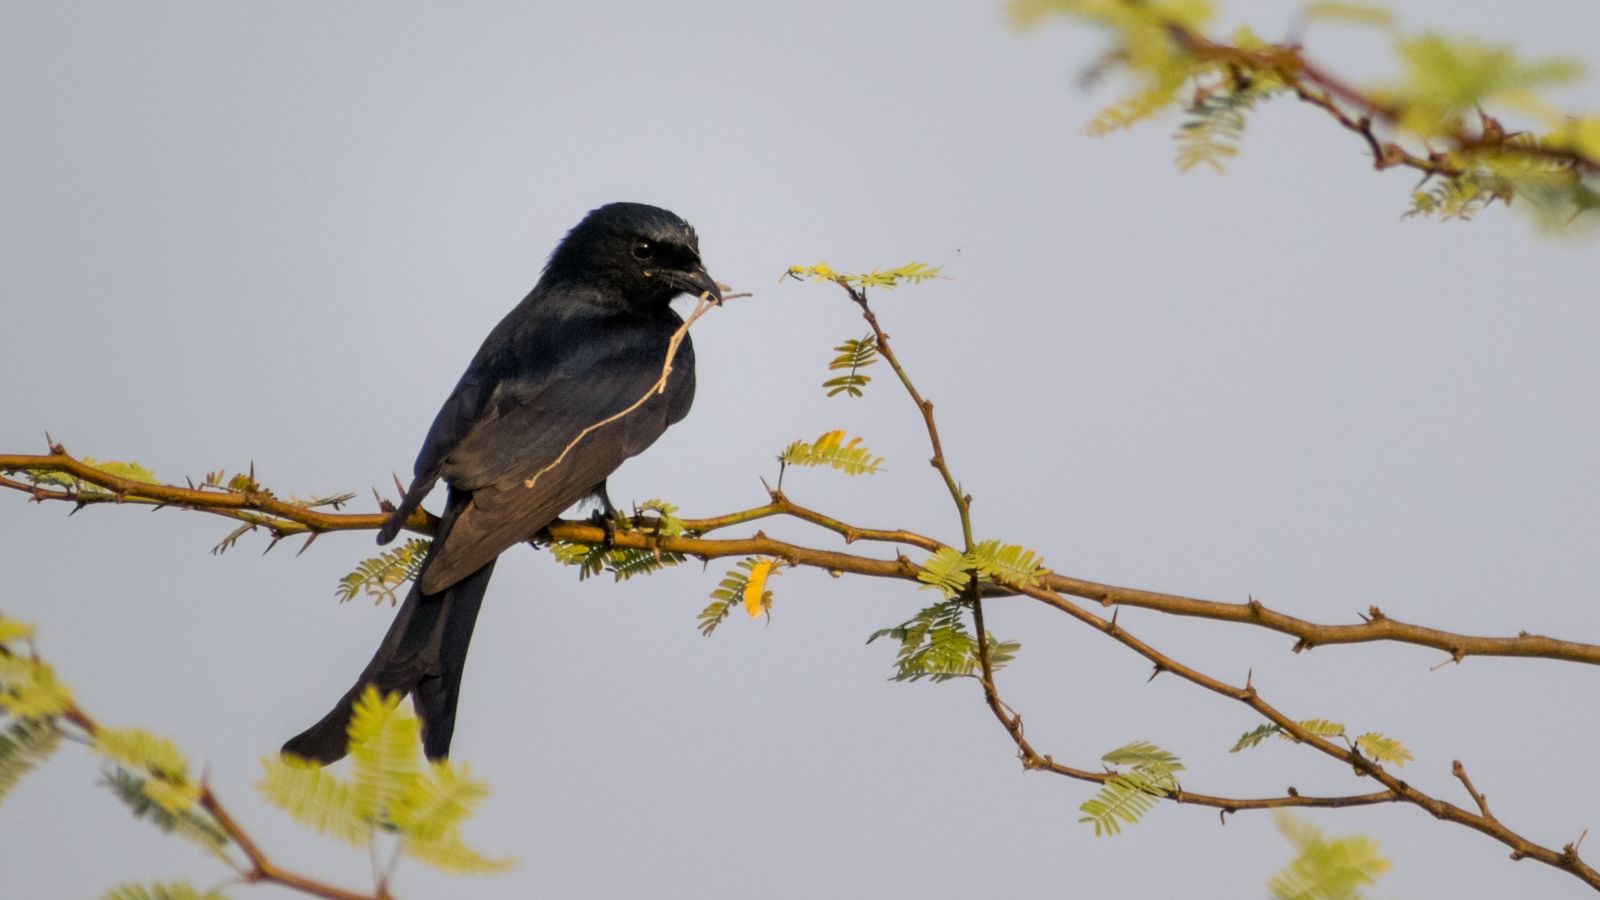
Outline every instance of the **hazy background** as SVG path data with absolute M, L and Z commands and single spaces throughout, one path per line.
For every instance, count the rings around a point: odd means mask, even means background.
M 854 3 L 112 4 L 7 2 L 0 44 L 1 449 L 39 453 L 46 429 L 75 453 L 140 461 L 168 480 L 250 465 L 280 494 L 392 491 L 446 393 L 488 329 L 530 288 L 552 244 L 591 207 L 620 198 L 666 205 L 696 224 L 713 275 L 757 297 L 713 313 L 695 329 L 701 386 L 693 415 L 611 480 L 618 501 L 667 497 L 695 516 L 754 506 L 784 444 L 844 426 L 889 459 L 881 477 L 791 472 L 792 496 L 866 525 L 957 533 L 914 411 L 881 372 L 865 400 L 824 399 L 830 347 L 865 330 L 838 290 L 778 281 L 788 264 L 823 259 L 847 271 L 919 260 L 943 265 L 951 280 L 878 296 L 877 309 L 940 416 L 950 461 L 974 497 L 979 534 L 1026 542 L 1070 575 L 1237 602 L 1249 595 L 1316 621 L 1350 622 L 1365 608 L 1463 632 L 1599 639 L 1596 243 L 1547 242 L 1501 209 L 1468 226 L 1399 219 L 1413 174 L 1374 174 L 1359 140 L 1287 99 L 1261 110 L 1229 175 L 1175 173 L 1169 122 L 1098 140 L 1080 128 L 1114 94 L 1076 86 L 1102 41 L 1082 27 L 1012 33 L 998 4 Z M 862 641 L 931 599 L 907 586 L 791 571 L 778 581 L 771 625 L 736 617 L 706 640 L 694 620 L 731 559 L 628 583 L 585 582 L 525 548 L 502 559 L 476 637 L 454 749 L 495 791 L 468 835 L 483 851 L 521 859 L 513 875 L 462 882 L 407 863 L 393 886 L 401 897 L 1255 897 L 1291 853 L 1265 816 L 1163 806 L 1123 837 L 1098 839 L 1076 820 L 1093 787 L 1022 770 L 974 684 L 888 684 L 892 648 Z M 325 537 L 300 559 L 254 535 L 220 558 L 206 552 L 232 526 L 204 514 L 97 507 L 76 515 L 0 495 L 0 609 L 38 624 L 42 649 L 94 715 L 172 735 L 275 859 L 353 887 L 370 883 L 366 855 L 308 834 L 254 795 L 259 757 L 323 713 L 368 658 L 393 610 L 334 602 L 335 580 L 373 552 L 370 533 Z M 1296 656 L 1283 635 L 1125 611 L 1120 622 L 1185 661 L 1238 684 L 1246 675 L 1281 709 L 1399 736 L 1419 757 L 1403 774 L 1423 789 L 1467 805 L 1448 768 L 1459 757 L 1507 824 L 1552 847 L 1600 825 L 1592 668 L 1481 658 L 1431 671 L 1444 654 L 1400 646 L 1331 647 Z M 1184 756 L 1191 789 L 1244 795 L 1372 790 L 1324 758 L 1281 742 L 1229 756 L 1252 713 L 1169 677 L 1147 684 L 1144 660 L 1060 616 L 1019 601 L 993 604 L 991 627 L 1025 646 L 1000 683 L 1041 750 L 1083 768 L 1130 739 L 1150 739 Z M 227 874 L 189 845 L 134 820 L 100 787 L 87 753 L 70 746 L 0 807 L 3 891 L 12 897 L 91 897 L 121 881 L 181 877 L 209 886 Z M 1409 806 L 1307 813 L 1331 833 L 1370 832 L 1396 862 L 1378 897 L 1586 897 L 1579 882 Z M 1599 62 L 1600 11 L 1590 3 L 1397 2 L 1407 27 L 1441 26 Z M 1320 26 L 1310 37 L 1319 58 L 1360 79 L 1387 72 L 1381 41 Z M 1232 1 L 1226 17 L 1280 36 L 1292 5 Z M 1593 80 L 1564 96 L 1574 108 L 1600 108 Z M 825 547 L 831 535 L 780 529 Z

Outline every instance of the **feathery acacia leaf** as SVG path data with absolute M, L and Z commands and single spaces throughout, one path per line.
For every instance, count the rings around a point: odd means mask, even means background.
M 1186 117 L 1175 134 L 1177 167 L 1184 172 L 1201 165 L 1208 166 L 1219 174 L 1225 172 L 1225 161 L 1236 157 L 1246 128 L 1247 114 L 1256 104 L 1278 92 L 1257 87 L 1230 87 L 1206 92 L 1186 108 Z
M 924 281 L 940 277 L 941 268 L 920 262 L 912 262 L 888 270 L 875 268 L 871 272 L 856 274 L 839 272 L 826 263 L 821 261 L 811 266 L 795 265 L 790 267 L 784 275 L 795 279 L 817 281 L 821 280 L 834 281 L 863 288 L 876 287 L 891 289 L 903 284 L 918 284 Z
M 1319 19 L 1372 27 L 1388 27 L 1395 24 L 1396 16 L 1392 11 L 1380 5 L 1367 3 L 1339 2 L 1339 0 L 1319 0 L 1304 5 L 1301 10 L 1301 17 L 1308 21 Z
M 1308 719 L 1295 723 L 1301 728 L 1313 735 L 1320 737 L 1338 737 L 1346 734 L 1345 724 L 1322 719 Z M 1284 731 L 1284 736 L 1292 740 L 1293 736 Z
M 801 467 L 815 467 L 828 466 L 847 475 L 875 474 L 882 471 L 883 458 L 873 456 L 860 437 L 851 438 L 847 443 L 845 430 L 835 430 L 824 433 L 814 442 L 795 441 L 785 449 L 779 458 L 784 464 Z
M 773 593 L 764 587 L 770 575 L 780 573 L 777 560 L 764 557 L 749 557 L 737 563 L 735 568 L 727 571 L 723 579 L 711 594 L 711 602 L 697 616 L 702 635 L 709 636 L 725 620 L 735 605 L 742 603 L 752 619 L 764 613 L 770 615 Z
M 164 831 L 187 839 L 216 856 L 232 841 L 227 834 L 207 815 L 193 807 L 175 811 L 153 800 L 148 788 L 150 780 L 118 767 L 105 773 L 103 784 L 139 818 L 147 819 Z
M 147 885 L 137 884 L 124 884 L 112 889 L 102 896 L 101 900 L 228 900 L 228 896 L 219 890 L 213 889 L 202 892 L 185 882 L 160 882 Z
M 415 716 L 397 712 L 403 695 L 397 693 L 382 695 L 370 684 L 356 704 L 348 728 L 350 743 L 352 793 L 358 814 L 370 821 L 382 821 L 421 771 L 418 749 L 421 738 L 420 722 Z
M 860 339 L 847 339 L 834 349 L 839 354 L 829 364 L 829 371 L 845 370 L 845 374 L 831 378 L 822 384 L 830 398 L 841 393 L 854 397 L 864 396 L 864 387 L 872 380 L 870 376 L 863 374 L 859 371 L 877 362 L 878 352 L 875 334 L 869 333 Z
M 653 547 L 639 548 L 626 548 L 559 542 L 551 542 L 551 554 L 564 565 L 579 567 L 579 581 L 607 571 L 620 583 L 637 575 L 652 574 L 666 567 L 682 563 L 685 558 L 682 554 Z M 636 527 L 632 520 L 620 514 L 610 523 L 617 533 L 624 534 L 639 530 L 648 534 L 672 537 L 685 534 L 685 525 L 677 515 L 678 506 L 653 498 L 635 507 L 636 516 L 654 512 L 656 519 L 653 527 Z
M 931 554 L 923 563 L 916 577 L 924 586 L 938 590 L 948 598 L 956 597 L 967 588 L 972 573 L 976 572 L 981 582 L 996 582 L 1019 587 L 1034 587 L 1040 578 L 1049 573 L 1040 556 L 1035 552 L 1019 545 L 1002 544 L 999 540 L 990 539 L 976 543 L 971 553 L 964 553 L 952 547 L 945 547 Z
M 398 603 L 398 589 L 416 578 L 431 544 L 428 539 L 411 538 L 397 548 L 384 551 L 377 556 L 362 561 L 354 571 L 340 579 L 336 592 L 341 602 L 347 602 L 362 594 L 372 598 L 376 604 L 386 600 L 392 604 Z
M 59 748 L 61 733 L 48 720 L 22 719 L 11 724 L 0 736 L 0 802 L 15 787 L 24 776 L 47 759 Z
M 1162 798 L 1179 790 L 1176 773 L 1185 769 L 1178 757 L 1147 741 L 1137 741 L 1106 753 L 1101 760 L 1109 765 L 1130 767 L 1117 773 L 1103 785 L 1095 797 L 1079 806 L 1084 815 L 1079 822 L 1093 824 L 1096 836 L 1120 834 L 1123 825 L 1133 825 Z
M 1390 862 L 1380 855 L 1380 848 L 1376 841 L 1364 835 L 1355 835 L 1334 839 L 1325 838 L 1321 830 L 1302 819 L 1281 810 L 1274 810 L 1274 825 L 1296 849 L 1297 855 L 1287 866 L 1269 879 L 1267 886 L 1273 900 L 1361 900 L 1366 896 L 1360 889 L 1373 884 L 1390 868 Z
M 1229 752 L 1236 753 L 1256 746 L 1272 735 L 1281 733 L 1281 728 L 1273 723 L 1264 723 L 1256 728 L 1242 735 Z
M 53 668 L 45 661 L 8 652 L 0 652 L 0 709 L 18 719 L 44 718 L 59 714 L 72 705 L 71 689 L 55 679 Z
M 1411 751 L 1396 740 L 1375 732 L 1368 732 L 1355 738 L 1354 742 L 1357 748 L 1373 760 L 1380 762 L 1387 762 L 1402 766 L 1415 758 Z
M 299 761 L 272 757 L 264 759 L 265 776 L 258 786 L 269 800 L 308 826 L 357 846 L 369 845 L 379 829 L 398 833 L 402 852 L 443 870 L 460 873 L 486 873 L 508 869 L 513 861 L 486 858 L 465 844 L 460 833 L 463 822 L 488 794 L 487 786 L 471 778 L 466 768 L 444 759 L 424 765 L 419 745 L 420 726 L 415 716 L 399 707 L 400 695 L 383 696 L 370 686 L 358 701 L 349 728 L 352 775 L 346 782 L 322 768 Z
M 977 675 L 981 669 L 977 643 L 965 624 L 965 606 L 960 600 L 946 600 L 921 610 L 916 616 L 897 626 L 878 630 L 868 637 L 869 644 L 881 638 L 890 638 L 899 642 L 892 680 L 916 682 L 925 678 L 937 682 Z M 991 632 L 987 637 L 991 668 L 997 671 L 1013 660 L 1020 649 L 1020 642 L 998 641 Z
M 351 785 L 320 766 L 307 762 L 268 756 L 263 758 L 264 775 L 256 786 L 266 799 L 301 823 L 324 835 L 361 847 L 368 846 L 375 832 L 375 825 L 366 817 L 363 805 L 356 800 Z

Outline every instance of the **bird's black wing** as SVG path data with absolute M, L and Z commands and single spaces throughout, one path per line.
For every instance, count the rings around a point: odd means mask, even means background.
M 458 514 L 445 545 L 436 553 L 421 580 L 427 594 L 446 588 L 553 521 L 560 512 L 588 495 L 628 458 L 650 446 L 670 424 L 687 414 L 694 390 L 692 345 L 684 338 L 664 392 L 654 395 L 616 420 L 582 433 L 640 401 L 659 379 L 671 335 L 682 321 L 668 309 L 660 317 L 593 322 L 585 328 L 603 328 L 599 333 L 571 335 L 566 351 L 554 354 L 560 361 L 532 376 L 499 380 L 470 429 L 443 454 L 437 472 L 454 488 L 471 494 L 471 502 Z

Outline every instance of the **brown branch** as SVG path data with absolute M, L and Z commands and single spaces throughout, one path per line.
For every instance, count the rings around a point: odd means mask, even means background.
M 1104 606 L 1130 606 L 1168 614 L 1261 627 L 1296 638 L 1296 651 L 1327 645 L 1386 641 L 1428 647 L 1456 656 L 1532 658 L 1600 665 L 1600 645 L 1524 633 L 1513 638 L 1466 635 L 1395 620 L 1373 608 L 1364 623 L 1341 625 L 1318 624 L 1271 609 L 1260 602 L 1228 603 L 1105 584 L 1051 573 L 1041 583 L 1052 591 L 1097 602 Z M 247 493 L 146 483 L 117 477 L 85 464 L 56 444 L 48 455 L 0 454 L 0 471 L 62 472 L 112 493 L 90 493 L 32 485 L 0 476 L 0 486 L 28 495 L 33 500 L 87 505 L 110 503 L 189 509 L 238 518 L 260 514 L 254 522 L 277 538 L 295 534 L 378 529 L 386 520 L 386 513 L 337 513 L 308 509 L 278 500 L 269 490 Z M 891 561 L 820 550 L 758 536 L 732 540 L 708 540 L 691 536 L 676 538 L 617 534 L 617 545 L 686 553 L 704 559 L 777 552 L 789 563 L 871 576 L 916 580 L 921 567 L 902 557 Z M 948 545 L 915 532 L 857 527 L 800 505 L 776 490 L 767 504 L 722 516 L 683 520 L 692 536 L 766 518 L 790 516 L 840 534 L 846 542 L 867 541 L 903 544 L 934 553 Z M 555 540 L 596 545 L 603 539 L 603 531 L 583 523 L 562 521 L 550 526 Z M 410 531 L 431 535 L 437 518 L 419 509 L 407 523 Z M 996 587 L 994 594 L 1015 593 Z
M 1417 806 L 1437 817 L 1478 831 L 1511 848 L 1513 859 L 1531 858 L 1570 873 L 1600 891 L 1600 873 L 1580 860 L 1572 844 L 1558 851 L 1539 845 L 1509 828 L 1492 815 L 1472 812 L 1422 792 L 1353 748 L 1337 745 L 1309 731 L 1262 698 L 1254 686 L 1236 687 L 1176 661 L 1130 633 L 1113 620 L 1102 619 L 1041 586 L 1009 585 L 1014 589 L 1044 602 L 1126 646 L 1153 663 L 1159 670 L 1172 673 L 1202 688 L 1248 706 L 1300 742 L 1351 767 L 1358 775 L 1374 778 L 1399 800 Z
M 1176 43 L 1197 59 L 1216 62 L 1239 69 L 1272 72 L 1302 101 L 1325 110 L 1343 127 L 1363 137 L 1372 152 L 1376 169 L 1404 166 L 1429 175 L 1457 178 L 1465 171 L 1441 153 L 1415 154 L 1391 141 L 1381 141 L 1373 131 L 1374 118 L 1390 128 L 1399 128 L 1408 111 L 1404 106 L 1379 99 L 1355 88 L 1309 60 L 1298 44 L 1246 48 L 1215 41 L 1171 21 L 1166 26 Z M 1578 150 L 1531 143 L 1509 142 L 1509 137 L 1492 118 L 1480 114 L 1481 127 L 1475 132 L 1458 123 L 1446 129 L 1440 137 L 1466 152 L 1488 150 L 1560 164 L 1590 174 L 1600 174 L 1600 162 Z M 1338 104 L 1342 103 L 1362 111 L 1358 117 L 1346 113 Z
M 249 883 L 263 882 L 277 884 L 308 895 L 333 900 L 392 900 L 385 885 L 380 884 L 375 892 L 370 894 L 350 891 L 287 870 L 274 863 L 254 842 L 225 809 L 207 784 L 202 783 L 199 804 L 235 842 L 250 862 L 251 869 L 242 876 Z
M 1103 784 L 1115 777 L 1117 773 L 1079 769 L 1058 763 L 1049 755 L 1039 753 L 1025 735 L 1021 716 L 1001 699 L 995 680 L 981 601 L 971 596 L 975 630 L 978 634 L 979 680 L 988 706 L 1017 747 L 1019 760 L 1024 769 L 1046 771 L 1080 781 Z M 1218 808 L 1222 817 L 1241 810 L 1298 807 L 1339 808 L 1397 802 L 1400 798 L 1391 790 L 1356 795 L 1332 796 L 1305 796 L 1292 789 L 1283 796 L 1256 798 L 1240 798 L 1217 796 L 1180 789 L 1161 796 L 1174 803 Z
M 1042 601 L 1127 646 L 1154 664 L 1157 672 L 1171 672 L 1184 680 L 1250 707 L 1293 738 L 1351 767 L 1358 776 L 1372 777 L 1385 787 L 1378 802 L 1404 801 L 1425 809 L 1436 817 L 1478 830 L 1512 848 L 1513 859 L 1532 858 L 1567 871 L 1600 890 L 1600 874 L 1579 859 L 1576 841 L 1557 851 L 1534 843 L 1491 816 L 1480 796 L 1468 783 L 1469 791 L 1479 803 L 1479 815 L 1419 791 L 1352 747 L 1341 747 L 1308 730 L 1264 700 L 1250 681 L 1238 688 L 1175 660 L 1123 629 L 1114 618 L 1108 621 L 1068 601 L 1041 585 L 1013 583 L 1005 586 Z M 943 456 L 931 403 L 922 398 L 908 376 L 884 345 L 886 337 L 867 303 L 863 290 L 851 286 L 842 276 L 833 279 L 846 290 L 861 309 L 878 338 L 880 352 L 889 360 L 909 395 L 921 410 L 934 452 L 931 462 L 944 478 L 960 514 L 967 553 L 974 549 L 970 517 L 970 497 L 961 492 Z M 987 703 L 1025 757 L 1038 755 L 1025 740 L 1020 717 L 1002 702 L 995 684 L 977 571 L 969 573 L 965 600 L 972 610 L 979 665 Z M 1073 777 L 1087 773 L 1063 767 Z
M 1042 580 L 1049 590 L 1098 602 L 1104 606 L 1128 606 L 1155 610 L 1166 614 L 1253 625 L 1297 637 L 1296 652 L 1324 645 L 1388 641 L 1422 646 L 1444 651 L 1453 657 L 1482 656 L 1536 658 L 1600 665 L 1600 645 L 1564 640 L 1523 632 L 1515 637 L 1491 637 L 1460 634 L 1392 619 L 1376 607 L 1371 607 L 1364 623 L 1332 626 L 1310 622 L 1269 608 L 1253 599 L 1245 603 L 1227 603 L 1102 584 L 1052 573 Z
M 304 894 L 329 900 L 392 900 L 391 896 L 381 884 L 375 893 L 354 892 L 296 873 L 277 864 L 259 848 L 247 831 L 227 812 L 207 782 L 203 778 L 199 787 L 198 804 L 246 857 L 250 867 L 237 870 L 244 881 L 252 883 L 263 882 L 277 884 Z M 75 704 L 71 704 L 60 713 L 60 717 L 80 729 L 93 741 L 100 729 L 99 723 Z M 164 773 L 151 773 L 151 777 L 164 777 Z M 229 863 L 237 866 L 236 860 Z

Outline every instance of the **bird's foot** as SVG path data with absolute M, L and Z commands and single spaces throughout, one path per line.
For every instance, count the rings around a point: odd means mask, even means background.
M 590 517 L 590 523 L 603 530 L 603 540 L 601 545 L 606 552 L 614 549 L 616 530 L 616 524 L 613 518 L 614 510 L 609 513 L 603 510 L 595 510 Z

